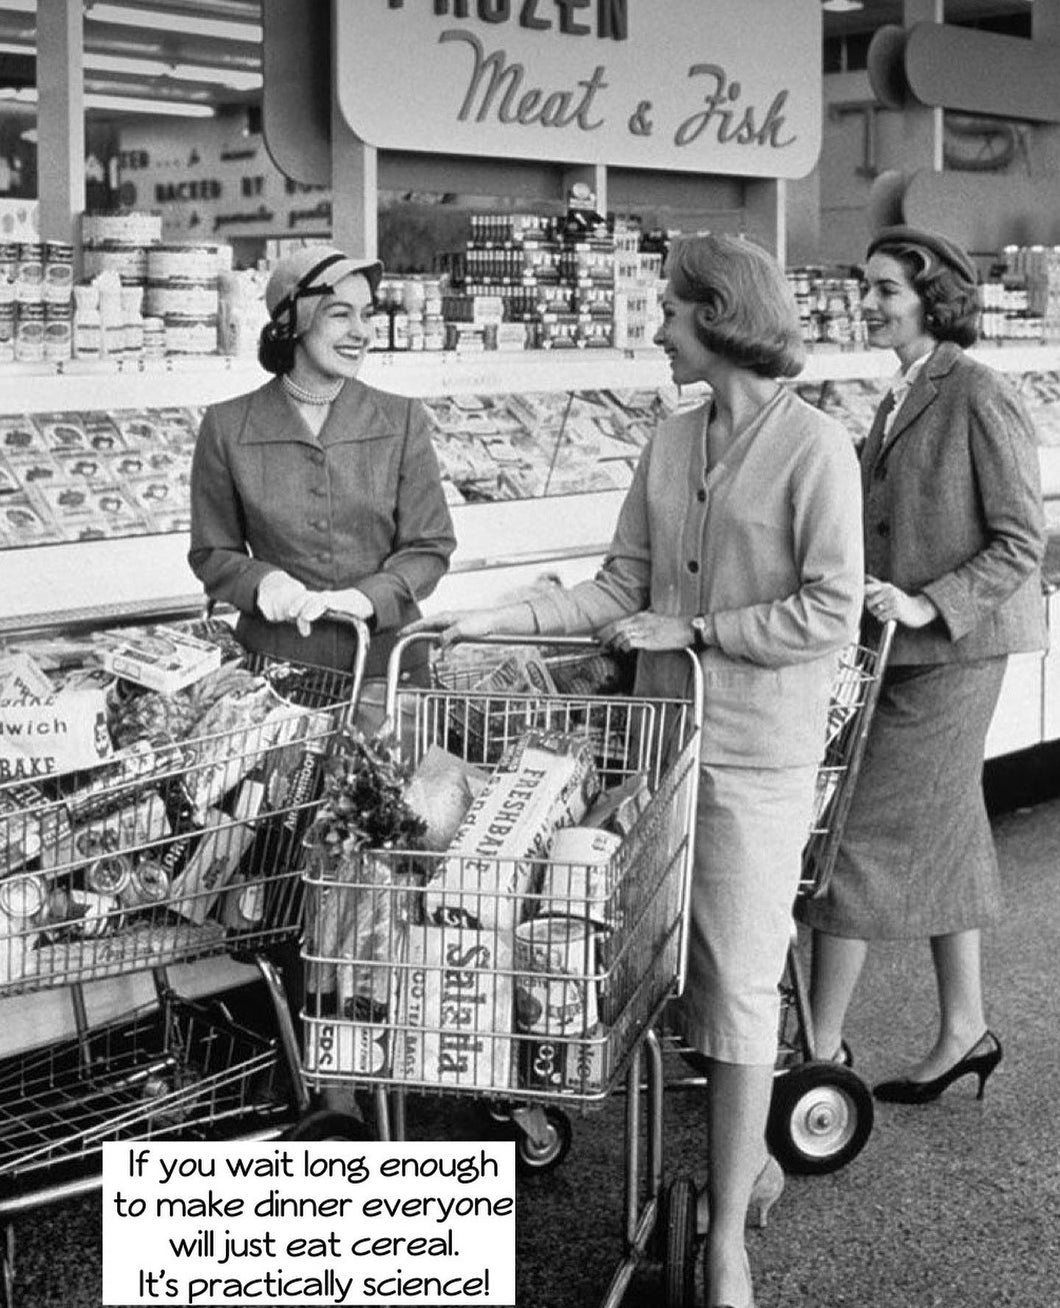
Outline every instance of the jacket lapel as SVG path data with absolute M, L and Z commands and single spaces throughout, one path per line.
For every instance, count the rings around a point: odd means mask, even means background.
M 278 376 L 249 396 L 245 419 L 239 441 L 244 444 L 299 443 L 310 445 L 315 444 L 312 435 L 289 400 Z
M 960 348 L 951 342 L 942 342 L 935 349 L 916 378 L 896 415 L 882 450 L 885 455 L 937 397 L 939 380 L 950 372 L 960 355 Z

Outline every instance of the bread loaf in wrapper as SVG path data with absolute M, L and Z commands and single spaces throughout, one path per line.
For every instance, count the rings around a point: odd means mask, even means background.
M 536 862 L 547 856 L 552 834 L 559 827 L 580 823 L 598 790 L 598 778 L 589 742 L 584 736 L 531 729 L 505 750 L 497 767 L 473 802 L 447 850 L 440 873 L 425 888 L 425 906 L 428 920 L 470 925 L 484 929 L 511 930 L 522 917 L 524 897 L 533 892 Z

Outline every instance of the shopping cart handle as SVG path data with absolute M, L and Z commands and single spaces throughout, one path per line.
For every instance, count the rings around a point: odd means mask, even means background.
M 499 633 L 491 635 L 466 639 L 458 637 L 452 642 L 477 645 L 547 647 L 551 650 L 600 650 L 607 647 L 595 635 L 555 635 L 540 633 L 529 635 L 510 635 Z M 388 711 L 393 712 L 401 679 L 401 670 L 406 650 L 416 643 L 440 644 L 442 633 L 437 631 L 412 632 L 400 637 L 394 645 L 389 658 L 387 676 L 387 697 Z M 698 721 L 702 718 L 704 690 L 702 670 L 696 653 L 689 647 L 686 652 L 689 664 L 689 693 Z
M 364 620 L 352 614 L 339 610 L 327 609 L 324 615 L 328 620 L 352 628 L 356 636 L 356 650 L 352 670 L 352 685 L 351 702 L 356 704 L 364 678 L 364 672 L 370 641 L 369 627 Z M 202 621 L 207 622 L 214 618 L 219 606 L 217 601 L 211 597 L 206 597 L 202 608 Z M 231 605 L 224 604 L 220 606 L 223 611 L 233 613 L 238 612 Z

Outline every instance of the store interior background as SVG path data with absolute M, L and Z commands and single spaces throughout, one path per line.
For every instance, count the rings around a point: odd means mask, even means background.
M 89 3 L 84 4 L 86 211 L 144 208 L 163 214 L 165 240 L 223 239 L 233 244 L 237 265 L 250 266 L 264 255 L 268 238 L 327 238 L 331 229 L 331 188 L 285 178 L 271 161 L 262 128 L 262 5 L 260 0 L 162 0 L 158 3 Z M 872 221 L 873 187 L 883 173 L 908 168 L 915 135 L 910 113 L 881 108 L 870 89 L 867 62 L 870 38 L 880 26 L 930 20 L 1027 38 L 1050 0 L 824 0 L 823 11 L 824 126 L 820 164 L 808 178 L 789 185 L 787 261 L 794 264 L 856 263 Z M 449 160 L 409 156 L 381 160 L 379 186 L 379 252 L 394 273 L 429 271 L 438 252 L 460 246 L 471 210 L 528 208 L 559 213 L 564 205 L 564 170 L 519 161 Z M 5 0 L 0 5 L 0 201 L 33 201 L 38 194 L 36 0 Z M 611 170 L 608 205 L 617 215 L 638 217 L 646 228 L 753 230 L 754 208 L 742 179 L 659 173 L 649 185 Z M 999 118 L 946 112 L 943 161 L 946 170 L 1006 174 L 1022 180 L 1048 169 L 1055 131 Z M 310 22 L 326 21 L 328 5 L 298 4 Z

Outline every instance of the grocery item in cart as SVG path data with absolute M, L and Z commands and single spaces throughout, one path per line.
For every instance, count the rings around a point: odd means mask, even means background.
M 533 890 L 535 863 L 546 855 L 555 829 L 582 820 L 599 787 L 591 746 L 584 736 L 533 729 L 507 748 L 498 765 L 468 811 L 446 853 L 441 872 L 426 887 L 426 912 L 429 919 L 509 931 L 524 915 L 524 900 Z
M 392 1038 L 392 1074 L 395 1080 L 439 1085 L 505 1088 L 511 1081 L 511 1029 L 513 1006 L 511 947 L 503 933 L 448 926 L 425 926 L 410 932 L 397 1007 L 397 1019 Z
M 467 763 L 436 745 L 431 745 L 415 769 L 406 791 L 406 799 L 409 805 L 427 825 L 424 840 L 427 849 L 445 850 L 454 837 L 474 798 L 488 781 L 488 773 Z
M 70 826 L 66 808 L 60 804 L 49 802 L 41 788 L 31 783 L 0 786 L 0 874 L 5 874 L 36 858 L 43 847 L 55 845 L 68 836 Z
M 47 901 L 47 885 L 43 878 L 34 874 L 17 874 L 0 881 L 0 983 L 6 983 L 24 976 L 27 969 L 27 959 L 37 940 L 37 933 L 31 929 L 35 920 L 41 913 Z
M 33 781 L 90 768 L 108 759 L 114 752 L 108 728 L 106 699 L 102 689 L 83 688 L 67 690 L 41 699 L 27 697 L 0 702 L 0 785 L 16 781 Z
M 219 647 L 214 643 L 198 639 L 176 627 L 153 624 L 101 633 L 101 658 L 103 666 L 117 675 L 163 693 L 172 694 L 220 667 L 221 656 Z
M 567 917 L 533 919 L 515 928 L 515 1011 L 519 1031 L 556 1037 L 583 1036 L 597 1023 L 595 930 L 589 922 Z
M 241 861 L 255 839 L 254 821 L 264 797 L 264 784 L 259 780 L 249 777 L 241 785 L 230 815 L 217 807 L 206 813 L 205 833 L 179 874 L 172 881 L 170 908 L 198 925 L 203 924 L 218 897 L 235 875 Z
M 287 745 L 297 733 L 304 710 L 276 700 L 275 692 L 266 681 L 259 688 L 248 695 L 238 697 L 226 696 L 215 704 L 197 724 L 196 732 L 204 738 L 197 743 L 195 763 L 188 773 L 185 783 L 185 791 L 195 813 L 201 817 L 256 768 L 269 751 Z
M 166 837 L 171 830 L 164 802 L 156 792 L 151 791 L 110 814 L 76 826 L 70 832 L 44 847 L 40 855 L 41 867 L 46 870 L 66 870 L 72 865 L 88 865 L 107 855 L 152 844 Z
M 0 658 L 0 705 L 11 702 L 48 698 L 55 692 L 49 679 L 31 656 L 23 652 L 18 652 Z
M 539 916 L 569 917 L 605 928 L 615 925 L 613 900 L 614 882 L 612 859 L 621 844 L 621 837 L 615 833 L 598 828 L 582 826 L 560 828 L 555 834 L 542 880 Z

